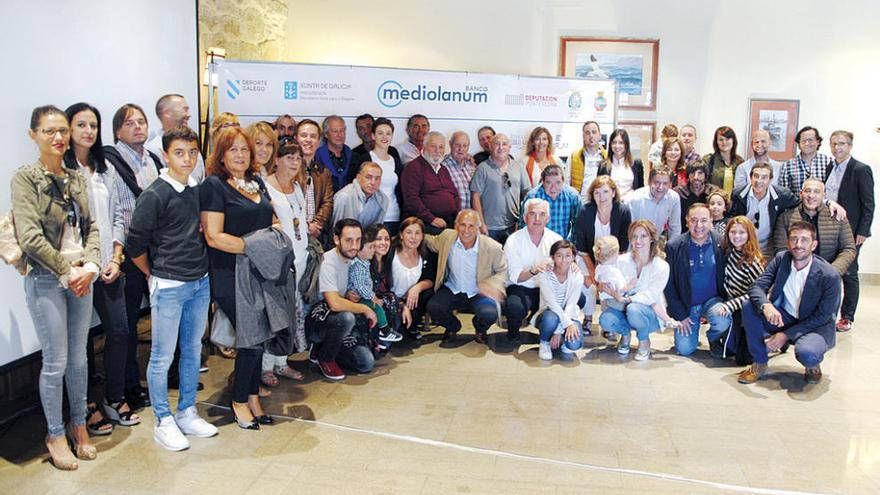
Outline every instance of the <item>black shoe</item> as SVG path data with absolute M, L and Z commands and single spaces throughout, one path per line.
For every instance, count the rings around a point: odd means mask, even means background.
M 264 425 L 271 425 L 275 423 L 275 421 L 273 417 L 269 415 L 263 415 L 259 416 L 255 416 L 255 419 L 259 424 Z
M 521 338 L 520 333 L 518 330 L 514 332 L 508 331 L 507 334 L 507 339 L 508 343 L 513 344 L 520 342 Z
M 148 390 L 141 386 L 139 385 L 125 391 L 125 398 L 131 409 L 136 410 L 151 406 L 151 403 Z
M 713 358 L 718 359 L 724 359 L 724 345 L 723 340 L 710 341 L 710 354 Z
M 454 348 L 458 346 L 456 341 L 457 331 L 446 330 L 442 339 L 440 346 L 442 348 Z
M 475 337 L 474 341 L 479 344 L 486 345 L 488 345 L 488 337 L 486 332 L 482 332 L 478 331 L 475 333 Z
M 250 422 L 246 422 L 239 420 L 235 412 L 233 405 L 230 402 L 230 410 L 232 413 L 233 419 L 239 427 L 239 428 L 249 430 L 260 430 L 260 425 L 257 418 L 256 418 Z

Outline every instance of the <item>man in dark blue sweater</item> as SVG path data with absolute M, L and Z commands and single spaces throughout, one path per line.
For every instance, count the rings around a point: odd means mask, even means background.
M 176 451 L 188 448 L 190 444 L 184 435 L 207 437 L 217 435 L 217 428 L 201 419 L 195 406 L 202 335 L 206 325 L 210 296 L 207 248 L 200 230 L 198 184 L 190 175 L 198 160 L 198 139 L 194 131 L 186 127 L 176 127 L 165 132 L 162 139 L 164 154 L 168 167 L 137 199 L 126 245 L 134 263 L 148 279 L 152 317 L 152 348 L 147 374 L 151 402 L 158 423 L 154 430 L 154 439 L 166 449 Z M 181 354 L 179 368 L 180 378 L 178 412 L 172 416 L 168 400 L 167 378 L 180 332 Z

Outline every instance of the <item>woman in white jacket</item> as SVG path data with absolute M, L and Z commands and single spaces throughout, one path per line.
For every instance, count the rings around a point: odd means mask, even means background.
M 560 349 L 560 358 L 564 361 L 570 361 L 574 359 L 576 351 L 581 348 L 583 342 L 580 311 L 577 304 L 580 297 L 583 275 L 577 270 L 571 270 L 576 256 L 576 249 L 573 243 L 562 239 L 551 246 L 550 253 L 553 263 L 552 269 L 542 273 L 539 279 L 540 291 L 540 304 L 535 323 L 540 333 L 539 358 L 543 360 L 552 360 L 552 349 Z

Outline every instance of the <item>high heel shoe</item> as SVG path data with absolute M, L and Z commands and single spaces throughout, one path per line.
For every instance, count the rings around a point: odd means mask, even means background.
M 45 440 L 45 443 L 50 455 L 50 461 L 54 467 L 60 470 L 72 471 L 78 469 L 78 462 L 67 445 L 66 441 L 62 442 L 64 448 L 62 451 L 58 452 L 53 451 L 51 437 L 47 436 Z
M 260 425 L 257 418 L 256 418 L 250 422 L 246 422 L 239 420 L 236 414 L 234 407 L 232 403 L 230 403 L 230 409 L 232 412 L 233 419 L 240 428 L 248 430 L 260 430 Z
M 73 444 L 73 451 L 76 457 L 83 460 L 94 460 L 97 456 L 97 450 L 94 444 L 89 443 L 87 444 L 79 444 L 76 439 L 76 435 L 74 433 L 72 424 L 68 424 L 67 430 L 68 436 Z

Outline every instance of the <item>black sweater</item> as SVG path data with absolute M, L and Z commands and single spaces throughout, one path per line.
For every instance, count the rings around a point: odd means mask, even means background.
M 156 180 L 138 197 L 126 243 L 126 250 L 132 258 L 147 252 L 150 260 L 152 274 L 162 278 L 180 281 L 192 281 L 200 279 L 207 273 L 209 265 L 206 245 L 200 229 L 200 211 L 198 190 L 193 187 L 186 187 L 180 194 L 163 178 Z

